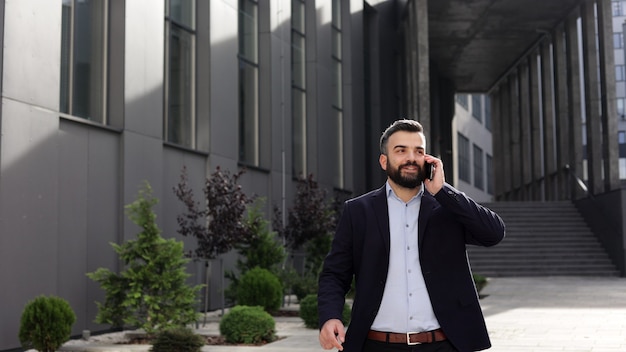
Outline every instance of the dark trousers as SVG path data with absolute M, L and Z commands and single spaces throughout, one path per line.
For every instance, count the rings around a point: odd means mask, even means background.
M 415 345 L 409 345 L 397 343 L 389 343 L 371 340 L 367 339 L 364 346 L 363 352 L 459 352 L 448 340 L 444 341 Z

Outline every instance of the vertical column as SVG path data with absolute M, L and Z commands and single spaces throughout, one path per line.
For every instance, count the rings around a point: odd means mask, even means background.
M 508 146 L 510 150 L 508 164 L 505 166 L 511 170 L 512 177 L 511 180 L 511 190 L 514 190 L 515 200 L 520 200 L 521 191 L 524 185 L 522 172 L 524 168 L 522 161 L 522 151 L 520 141 L 520 134 L 521 130 L 520 126 L 521 120 L 520 116 L 519 73 L 519 69 L 517 72 L 509 77 L 509 106 L 510 106 L 508 126 L 506 133 L 510 142 Z
M 583 58 L 585 105 L 585 116 L 586 138 L 588 186 L 592 194 L 598 193 L 603 187 L 601 167 L 602 160 L 601 147 L 602 142 L 600 129 L 601 125 L 599 98 L 599 92 L 598 59 L 596 47 L 595 14 L 593 2 L 585 2 L 581 7 L 583 51 Z
M 543 117 L 543 152 L 544 184 L 544 194 L 546 200 L 553 200 L 557 199 L 554 185 L 557 171 L 555 157 L 555 129 L 554 131 L 555 119 L 553 101 L 554 97 L 552 79 L 552 70 L 551 43 L 546 40 L 541 46 L 541 76 L 542 80 L 541 87 L 542 96 L 541 97 Z
M 564 168 L 570 162 L 569 137 L 569 130 L 571 126 L 569 122 L 569 116 L 570 112 L 568 98 L 568 86 L 567 82 L 568 72 L 566 65 L 565 46 L 565 31 L 563 26 L 559 26 L 553 34 L 553 44 L 554 80 L 555 94 L 554 98 L 555 102 L 555 118 L 556 140 L 556 164 L 558 175 L 558 200 L 570 199 L 570 193 L 567 187 L 569 176 Z
M 501 128 L 501 138 L 502 142 L 501 147 L 501 151 L 502 159 L 498 165 L 503 165 L 498 169 L 502 169 L 502 181 L 505 193 L 507 195 L 506 199 L 510 199 L 510 195 L 512 191 L 513 187 L 512 163 L 513 159 L 512 154 L 511 120 L 512 116 L 511 111 L 510 79 L 508 77 L 501 86 L 500 91 L 500 110 Z
M 413 35 L 417 32 L 417 28 L 415 16 L 411 14 L 414 13 L 415 2 L 411 2 L 408 4 L 409 8 L 409 15 L 404 26 L 404 45 L 406 52 L 404 56 L 405 60 L 406 73 L 409 78 L 404 80 L 406 82 L 407 112 L 410 118 L 414 118 L 420 121 L 424 119 L 419 114 L 417 101 L 418 101 L 419 92 L 417 87 L 418 75 L 416 67 L 418 61 L 417 54 L 417 44 Z M 427 137 L 427 142 L 430 142 Z
M 531 129 L 530 136 L 530 148 L 529 152 L 531 156 L 531 164 L 530 194 L 532 200 L 543 200 L 542 192 L 543 184 L 542 180 L 543 172 L 542 168 L 543 164 L 541 129 L 541 122 L 539 82 L 538 52 L 533 52 L 529 57 L 529 86 L 530 120 L 530 125 Z
M 570 173 L 576 177 L 582 177 L 582 125 L 581 84 L 581 76 L 579 66 L 578 33 L 577 24 L 577 17 L 573 16 L 566 20 L 565 47 L 566 47 L 567 81 L 567 91 L 569 107 L 569 142 L 568 144 Z M 585 195 L 570 174 L 571 195 L 573 199 L 578 199 Z
M 596 1 L 597 6 L 599 62 L 601 82 L 600 88 L 601 94 L 601 103 L 602 137 L 603 141 L 602 146 L 602 154 L 604 162 L 603 166 L 604 174 L 604 191 L 607 192 L 611 190 L 620 188 L 619 173 L 619 165 L 618 144 L 616 132 L 618 128 L 617 123 L 616 100 L 616 90 L 615 75 L 613 74 L 614 60 L 614 51 L 611 39 L 613 34 L 612 25 L 612 17 L 610 3 L 606 1 Z
M 414 0 L 414 13 L 417 28 L 414 33 L 417 44 L 417 64 L 418 78 L 417 82 L 418 98 L 418 115 L 422 121 L 422 124 L 425 130 L 426 140 L 430 140 L 431 123 L 430 102 L 430 79 L 429 56 L 429 38 L 428 15 L 428 0 Z
M 489 100 L 491 105 L 492 127 L 492 136 L 493 150 L 492 155 L 493 165 L 502 165 L 503 159 L 503 145 L 502 124 L 502 115 L 500 111 L 501 105 L 501 91 L 497 88 L 489 94 Z M 497 167 L 491 170 L 493 176 L 492 181 L 494 184 L 494 199 L 498 199 L 503 192 L 504 168 Z
M 519 78 L 519 94 L 520 114 L 519 129 L 521 134 L 520 139 L 520 154 L 521 166 L 522 178 L 521 182 L 522 196 L 521 200 L 528 200 L 532 199 L 531 195 L 532 169 L 531 130 L 532 126 L 530 106 L 531 106 L 530 95 L 529 68 L 528 57 L 526 61 L 520 65 Z

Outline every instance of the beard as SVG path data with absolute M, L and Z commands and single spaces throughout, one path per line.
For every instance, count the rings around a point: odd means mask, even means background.
M 396 168 L 392 167 L 389 162 L 389 159 L 387 159 L 387 163 L 386 172 L 389 178 L 395 183 L 402 187 L 411 189 L 416 188 L 421 185 L 426 178 L 425 172 L 424 168 L 420 166 L 414 162 L 409 162 Z M 406 176 L 402 175 L 402 168 L 406 167 L 409 166 L 413 166 L 417 167 L 417 173 L 413 175 Z

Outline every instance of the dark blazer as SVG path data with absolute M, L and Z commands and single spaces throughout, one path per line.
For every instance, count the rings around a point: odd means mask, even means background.
M 444 186 L 434 197 L 427 192 L 423 195 L 419 214 L 418 235 L 420 264 L 436 317 L 449 340 L 459 351 L 476 351 L 491 347 L 466 253 L 466 244 L 489 246 L 497 244 L 505 237 L 505 226 L 501 218 L 490 210 L 480 205 L 448 184 Z M 320 328 L 328 319 L 340 319 L 346 295 L 355 276 L 356 292 L 352 309 L 352 317 L 343 346 L 345 352 L 360 352 L 372 323 L 379 309 L 388 272 L 390 240 L 388 211 L 386 191 L 384 187 L 348 201 L 344 205 L 343 212 L 338 224 L 331 250 L 325 260 L 319 280 L 318 307 Z

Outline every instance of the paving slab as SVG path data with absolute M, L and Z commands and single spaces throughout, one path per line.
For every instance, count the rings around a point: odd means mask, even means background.
M 626 278 L 608 277 L 527 277 L 523 278 L 490 278 L 489 283 L 481 293 L 481 303 L 493 346 L 489 352 L 551 352 L 555 351 L 578 352 L 626 352 Z M 260 352 L 264 351 L 317 352 L 325 351 L 318 344 L 317 329 L 307 329 L 299 317 L 277 317 L 276 322 L 277 335 L 282 339 L 263 346 L 204 346 L 202 352 Z M 87 341 L 70 341 L 59 350 L 63 352 L 138 352 L 149 351 L 149 345 L 115 345 L 101 336 Z M 207 319 L 207 324 L 198 328 L 198 332 L 219 334 L 219 315 L 211 314 Z

